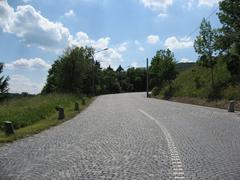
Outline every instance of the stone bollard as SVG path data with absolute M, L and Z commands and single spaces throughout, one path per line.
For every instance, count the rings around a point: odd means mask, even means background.
M 61 120 L 65 118 L 64 109 L 63 107 L 57 106 L 56 109 L 58 112 L 58 119 Z
M 8 135 L 14 134 L 14 129 L 11 121 L 4 121 L 4 126 L 5 134 Z
M 82 105 L 85 105 L 86 103 L 85 99 L 83 97 L 82 101 Z
M 75 106 L 74 110 L 77 111 L 81 110 L 79 108 L 79 103 L 77 102 L 75 102 Z
M 228 111 L 229 112 L 235 112 L 235 102 L 236 101 L 232 100 L 229 102 Z
M 59 114 L 58 119 L 61 120 L 65 118 L 64 109 L 65 108 L 59 107 L 59 112 L 58 110 Z

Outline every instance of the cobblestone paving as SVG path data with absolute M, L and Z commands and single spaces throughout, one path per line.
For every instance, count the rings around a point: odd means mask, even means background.
M 168 130 L 170 134 L 171 134 L 178 149 L 179 155 L 183 164 L 185 176 L 185 179 L 198 179 L 231 180 L 240 180 L 240 113 L 229 113 L 225 110 L 177 103 L 157 100 L 153 99 L 145 101 L 142 99 L 137 102 L 140 104 L 144 103 L 149 105 L 147 106 L 140 105 L 146 109 L 144 110 L 160 121 Z
M 224 110 L 215 109 L 144 98 L 145 94 L 139 93 L 134 93 L 130 94 L 108 95 L 98 97 L 92 105 L 79 115 L 72 120 L 50 129 L 34 136 L 0 147 L 0 180 L 31 179 L 29 180 L 48 179 L 88 179 L 92 180 L 99 179 L 151 179 L 174 179 L 173 160 L 181 159 L 181 167 L 184 171 L 184 175 L 185 179 L 216 179 L 236 180 L 240 179 L 240 115 L 237 113 L 229 113 Z M 144 110 L 154 121 L 141 113 L 138 109 Z
M 164 135 L 154 123 L 143 117 L 131 103 L 126 95 L 111 95 L 99 97 L 91 106 L 78 116 L 72 120 L 39 134 L 0 148 L 0 176 L 2 180 L 15 179 L 110 179 L 171 179 L 172 175 L 168 147 Z

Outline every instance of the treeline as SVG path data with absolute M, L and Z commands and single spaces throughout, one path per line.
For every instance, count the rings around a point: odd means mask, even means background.
M 94 49 L 87 47 L 75 47 L 75 48 L 66 50 L 63 55 L 56 60 L 49 71 L 46 84 L 41 92 L 44 94 L 55 92 L 78 93 L 78 94 L 93 95 L 126 92 L 133 92 L 144 91 L 146 88 L 146 68 L 135 68 L 133 67 L 126 70 L 126 71 L 120 66 L 115 70 L 110 66 L 105 69 L 101 68 L 100 63 L 94 60 Z

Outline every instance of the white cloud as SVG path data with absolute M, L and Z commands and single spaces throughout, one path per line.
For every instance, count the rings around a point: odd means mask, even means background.
M 165 41 L 164 46 L 170 49 L 171 50 L 178 49 L 182 49 L 189 48 L 193 47 L 193 43 L 194 44 L 192 40 L 189 38 L 184 37 L 186 38 L 177 39 L 175 36 L 173 36 L 168 38 Z
M 150 44 L 156 44 L 159 40 L 159 36 L 155 35 L 149 35 L 147 38 L 147 42 Z
M 94 58 L 96 59 L 94 60 L 100 61 L 102 67 L 106 68 L 107 67 L 110 65 L 111 65 L 111 67 L 115 69 L 117 68 L 119 64 L 124 61 L 122 56 L 117 50 L 113 48 L 109 48 L 107 51 L 103 51 L 99 53 L 96 53 Z
M 130 66 L 136 68 L 140 67 L 138 63 L 135 61 L 133 62 L 132 62 Z
M 125 42 L 121 44 L 120 45 L 117 49 L 118 52 L 123 52 L 127 51 L 127 48 L 128 44 L 129 43 Z
M 157 16 L 160 18 L 164 18 L 168 17 L 168 14 L 166 13 L 161 13 Z
M 64 47 L 68 46 L 71 36 L 69 32 L 68 28 L 64 27 L 61 23 L 55 23 L 50 21 L 46 18 L 42 16 L 40 12 L 35 10 L 31 5 L 17 6 L 16 11 L 8 5 L 7 1 L 0 1 L 0 27 L 2 28 L 3 32 L 15 34 L 23 42 L 28 46 L 35 45 L 42 49 L 49 50 L 60 50 Z
M 135 40 L 134 43 L 137 47 L 138 45 L 138 50 L 142 52 L 146 50 L 145 49 L 142 45 L 142 43 L 137 40 Z
M 19 74 L 16 74 L 11 76 L 9 83 L 10 92 L 12 93 L 16 93 L 27 92 L 32 94 L 36 94 L 40 93 L 43 86 L 43 84 L 35 83 L 30 80 L 30 79 L 23 75 Z
M 173 0 L 141 0 L 141 1 L 147 9 L 148 8 L 149 8 L 154 11 L 158 11 L 165 12 L 169 6 L 171 6 L 173 4 Z
M 195 62 L 191 60 L 186 58 L 182 58 L 179 62 L 182 63 Z
M 142 52 L 146 50 L 142 47 L 139 47 L 138 50 Z
M 70 10 L 63 15 L 70 17 L 68 16 L 75 16 L 75 13 L 72 9 Z
M 198 3 L 199 6 L 204 5 L 211 7 L 212 7 L 220 2 L 222 0 L 199 0 Z
M 41 58 L 27 59 L 22 58 L 20 59 L 19 59 L 10 63 L 5 64 L 8 69 L 39 69 L 37 70 L 42 69 L 48 69 L 52 66 L 51 65 L 47 63 L 42 59 Z
M 90 46 L 96 49 L 103 49 L 107 47 L 108 47 L 109 44 L 111 39 L 110 37 L 102 38 L 98 39 L 97 41 L 90 39 L 88 35 L 86 33 L 82 32 L 77 32 L 79 33 L 76 33 L 75 37 L 70 42 L 71 45 L 76 46 L 82 47 L 86 46 Z

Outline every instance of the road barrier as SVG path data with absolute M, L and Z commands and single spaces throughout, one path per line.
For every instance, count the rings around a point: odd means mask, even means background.
M 235 101 L 233 100 L 229 102 L 228 111 L 229 112 L 235 112 Z
M 13 125 L 11 121 L 4 121 L 4 126 L 5 134 L 8 135 L 14 134 L 14 130 Z

